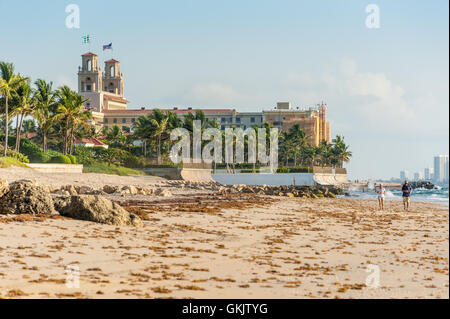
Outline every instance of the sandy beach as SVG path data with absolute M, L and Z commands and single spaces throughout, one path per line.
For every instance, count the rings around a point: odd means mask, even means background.
M 386 211 L 378 211 L 376 201 L 348 199 L 311 199 L 278 197 L 243 194 L 214 195 L 206 190 L 180 189 L 163 179 L 149 176 L 123 177 L 94 174 L 71 176 L 43 175 L 24 168 L 0 169 L 0 177 L 12 181 L 25 178 L 37 180 L 41 185 L 58 186 L 73 184 L 100 187 L 105 184 L 163 187 L 170 189 L 174 196 L 167 198 L 152 196 L 109 196 L 129 211 L 138 212 L 144 220 L 144 226 L 140 228 L 125 226 L 118 227 L 70 219 L 58 216 L 47 217 L 24 215 L 0 215 L 0 298 L 449 298 L 449 222 L 448 207 L 414 202 L 411 211 L 404 212 L 400 202 L 388 202 Z M 380 281 L 367 281 L 368 277 L 378 270 Z M 71 281 L 79 273 L 79 280 Z

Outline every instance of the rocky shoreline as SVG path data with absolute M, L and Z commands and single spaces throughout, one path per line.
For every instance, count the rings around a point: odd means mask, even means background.
M 0 178 L 0 214 L 7 214 L 18 215 L 22 214 L 41 215 L 58 215 L 75 219 L 113 225 L 121 225 L 142 226 L 142 222 L 138 216 L 127 211 L 116 202 L 104 197 L 108 195 L 113 195 L 119 198 L 137 195 L 144 195 L 147 200 L 162 197 L 173 197 L 172 193 L 168 188 L 188 189 L 206 193 L 213 196 L 221 196 L 229 194 L 254 194 L 268 196 L 310 198 L 336 198 L 336 195 L 344 195 L 343 189 L 335 187 L 315 186 L 311 187 L 303 186 L 250 186 L 242 185 L 224 186 L 215 182 L 202 182 L 168 181 L 163 185 L 159 184 L 158 187 L 146 187 L 129 185 L 120 187 L 115 185 L 106 185 L 97 189 L 87 186 L 65 185 L 58 188 L 50 186 L 39 185 L 36 181 L 28 180 L 19 180 L 9 184 L 6 180 Z

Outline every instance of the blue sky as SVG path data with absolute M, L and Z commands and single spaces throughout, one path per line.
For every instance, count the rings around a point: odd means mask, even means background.
M 125 94 L 133 108 L 187 106 L 210 107 L 230 107 L 245 111 L 257 111 L 273 107 L 277 101 L 290 101 L 296 106 L 309 106 L 324 101 L 329 105 L 328 113 L 333 135 L 343 134 L 355 155 L 348 167 L 353 178 L 398 176 L 402 168 L 414 172 L 432 165 L 432 155 L 448 154 L 449 136 L 449 63 L 448 4 L 446 0 L 422 1 L 354 1 L 350 0 L 310 1 L 111 1 L 76 1 L 44 0 L 24 3 L 0 0 L 1 26 L 0 60 L 13 61 L 18 71 L 35 79 L 41 77 L 52 81 L 57 85 L 68 84 L 76 88 L 76 74 L 81 54 L 89 49 L 80 42 L 83 35 L 90 34 L 93 38 L 90 50 L 98 54 L 101 60 L 109 59 L 112 52 L 101 53 L 101 45 L 113 42 L 114 58 L 120 60 L 125 79 Z M 65 6 L 72 2 L 81 8 L 81 29 L 67 29 Z M 367 14 L 364 9 L 371 3 L 379 5 L 381 28 L 369 30 L 365 24 Z

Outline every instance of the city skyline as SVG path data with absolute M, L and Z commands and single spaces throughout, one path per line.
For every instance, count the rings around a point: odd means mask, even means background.
M 279 101 L 290 101 L 297 106 L 307 106 L 326 101 L 333 137 L 339 134 L 344 136 L 354 155 L 348 166 L 350 179 L 390 178 L 405 169 L 415 173 L 418 168 L 431 167 L 430 159 L 436 154 L 448 154 L 448 2 L 379 1 L 381 25 L 380 29 L 367 29 L 365 3 L 324 1 L 319 4 L 285 1 L 282 5 L 268 1 L 213 3 L 202 1 L 192 3 L 176 2 L 171 5 L 153 2 L 139 2 L 125 5 L 117 1 L 77 2 L 81 13 L 80 29 L 66 29 L 66 4 L 47 1 L 23 5 L 0 1 L 0 9 L 7 9 L 11 14 L 3 18 L 0 25 L 18 25 L 13 31 L 5 35 L 0 46 L 0 60 L 14 62 L 17 71 L 34 79 L 41 78 L 54 81 L 55 85 L 67 84 L 76 89 L 77 80 L 75 74 L 80 55 L 90 50 L 98 52 L 102 61 L 115 57 L 122 62 L 127 84 L 124 89 L 131 108 L 189 106 L 204 108 L 225 107 L 251 112 L 272 107 Z M 82 35 L 91 34 L 91 47 L 82 44 Z M 101 52 L 102 46 L 112 42 L 114 51 Z M 30 47 L 40 47 L 30 57 Z M 97 19 L 100 13 L 109 19 Z M 124 23 L 107 23 L 120 20 Z
M 417 181 L 418 180 L 423 180 L 432 181 L 438 183 L 449 183 L 449 154 L 445 155 L 437 155 L 433 157 L 433 165 L 428 167 L 423 168 L 419 170 L 415 170 L 412 172 L 405 170 L 400 171 L 400 180 L 408 179 Z M 391 179 L 397 179 L 395 176 Z

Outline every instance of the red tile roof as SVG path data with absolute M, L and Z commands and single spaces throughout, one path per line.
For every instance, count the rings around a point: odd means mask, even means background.
M 31 139 L 37 136 L 37 133 L 35 132 L 31 132 L 27 133 L 21 133 L 21 137 L 24 138 Z
M 105 63 L 120 63 L 120 62 L 114 59 L 110 59 L 110 60 L 105 61 Z
M 79 139 L 75 139 L 75 144 L 92 144 L 98 146 L 103 146 L 107 144 L 105 144 L 96 138 L 84 138 L 80 140 Z
M 89 52 L 82 55 L 83 56 L 97 56 L 97 55 L 91 52 Z
M 109 99 L 117 101 L 124 103 L 129 103 L 129 101 L 121 97 L 114 96 L 114 95 L 105 94 L 103 95 Z
M 199 110 L 203 111 L 205 114 L 218 113 L 232 113 L 235 111 L 232 109 L 178 109 L 161 109 L 161 111 L 166 112 L 170 111 L 173 113 L 177 114 L 181 114 L 194 113 Z M 154 109 L 128 109 L 126 110 L 103 110 L 103 113 L 108 114 L 147 114 L 152 113 Z
M 152 110 L 103 110 L 102 112 L 106 114 L 144 114 L 151 113 L 154 111 Z

